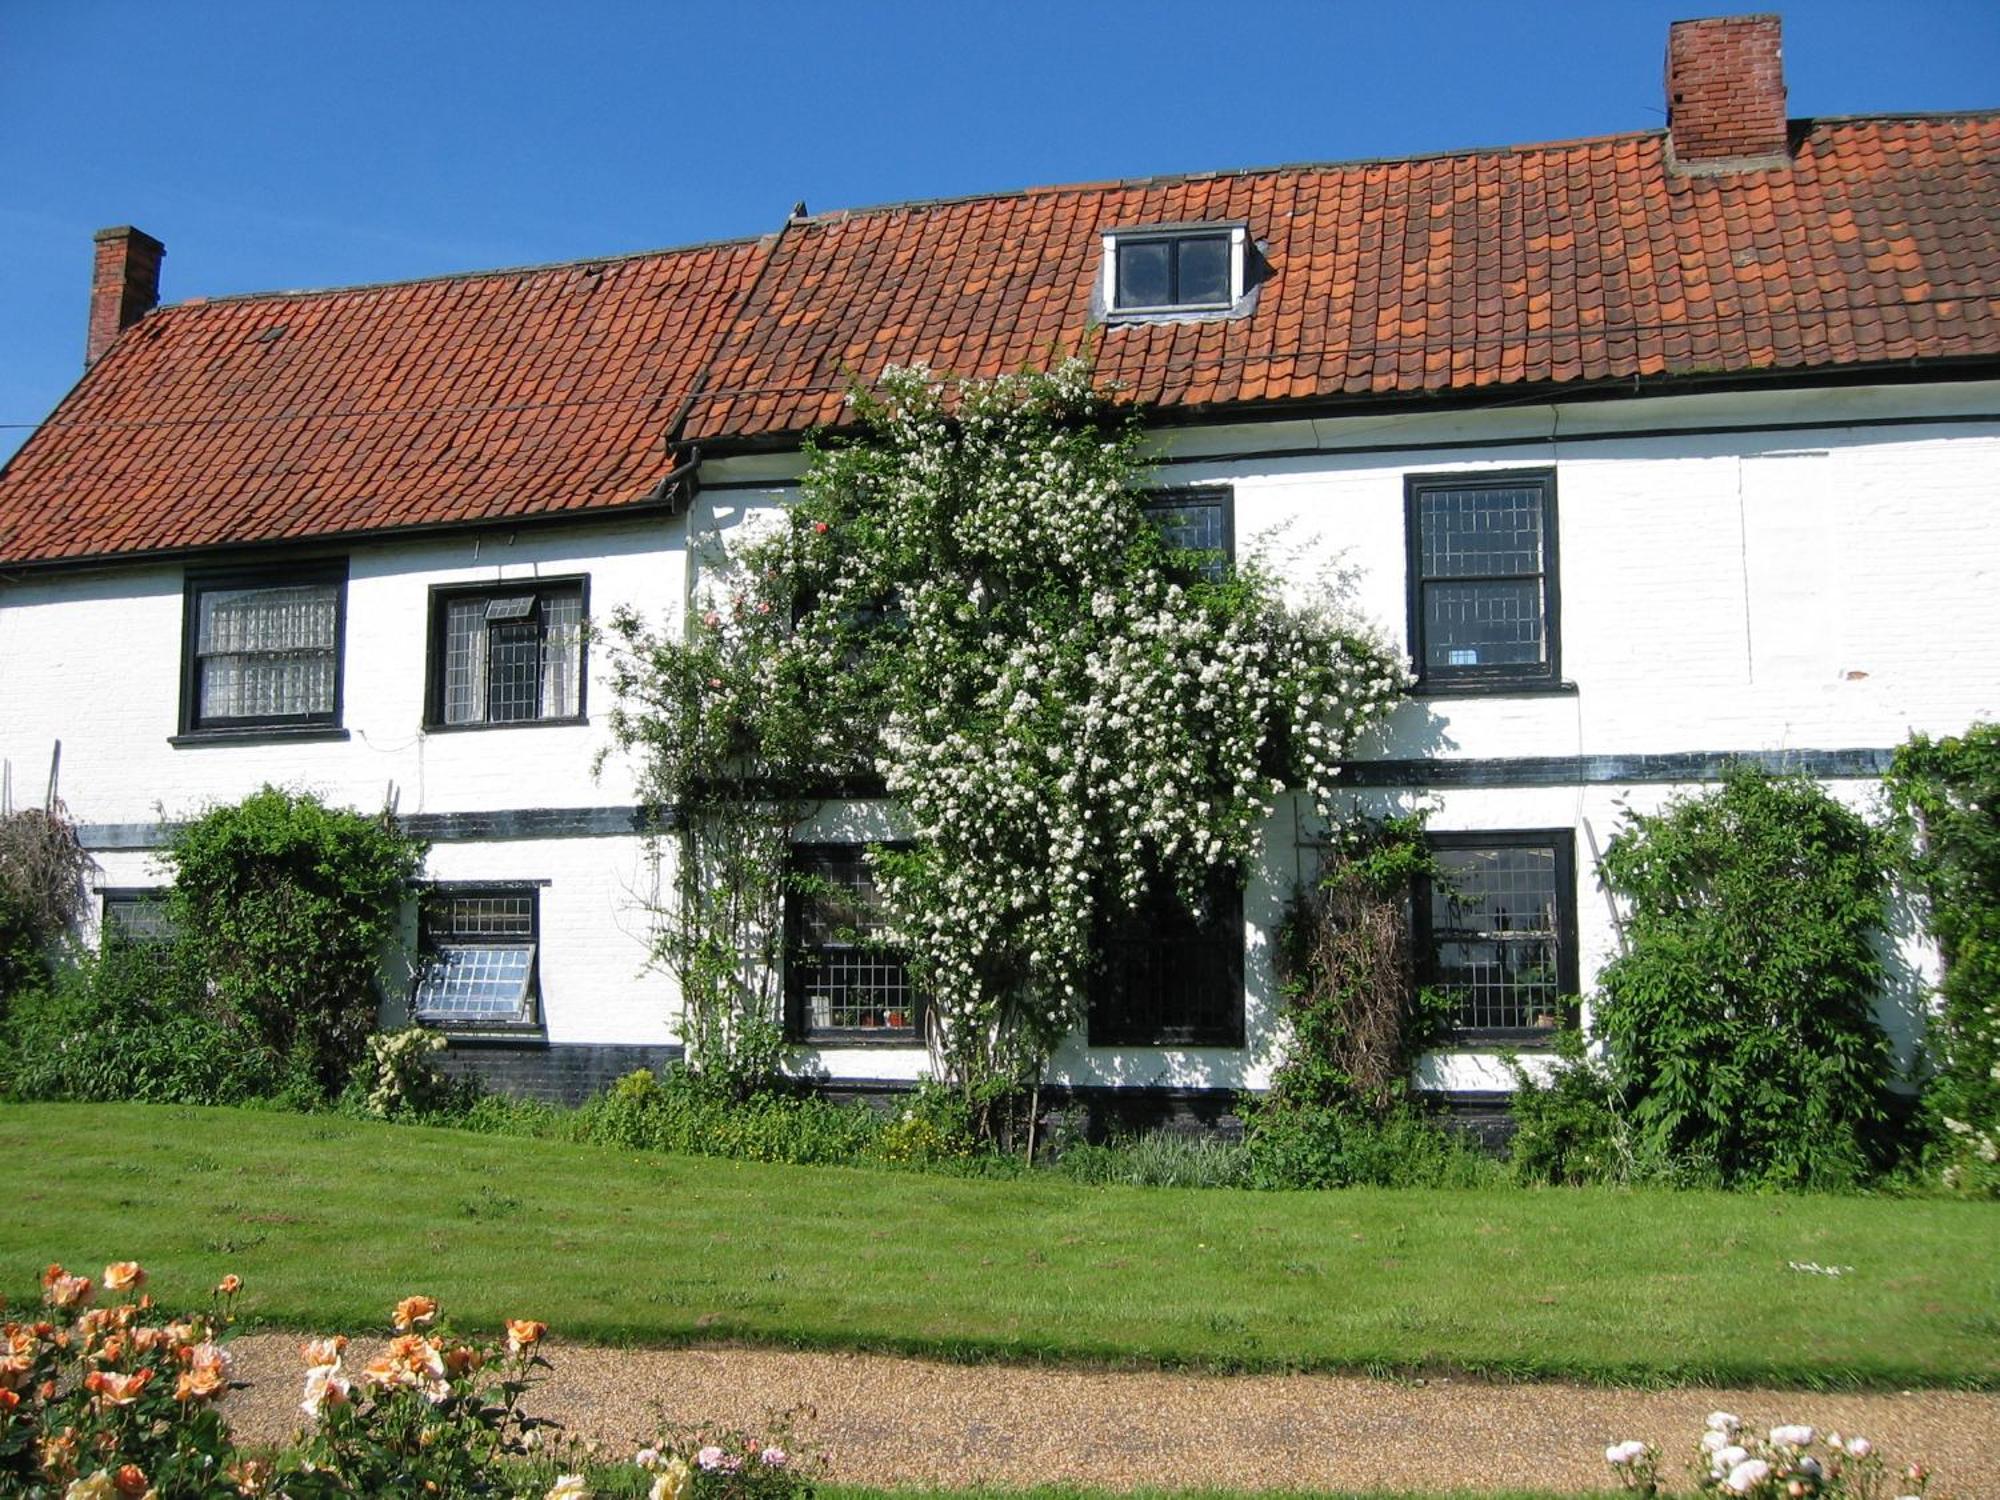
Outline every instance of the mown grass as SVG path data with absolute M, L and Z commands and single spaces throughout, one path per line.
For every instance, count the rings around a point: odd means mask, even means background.
M 2000 1206 L 1945 1200 L 1618 1191 L 1348 1191 L 1300 1194 L 1091 1187 L 1056 1180 L 968 1181 L 881 1171 L 773 1166 L 276 1113 L 136 1105 L 13 1105 L 0 1113 L 0 1287 L 16 1305 L 33 1298 L 35 1272 L 52 1258 L 92 1270 L 113 1258 L 141 1259 L 165 1300 L 194 1302 L 226 1270 L 246 1277 L 245 1313 L 273 1324 L 355 1332 L 378 1327 L 395 1298 L 419 1290 L 442 1297 L 461 1326 L 494 1328 L 503 1316 L 539 1316 L 566 1338 L 653 1344 L 733 1340 L 788 1346 L 877 1349 L 942 1357 L 1573 1378 L 1618 1384 L 1763 1383 L 1810 1387 L 2000 1386 Z M 1790 1269 L 1793 1262 L 1853 1268 L 1836 1277 Z

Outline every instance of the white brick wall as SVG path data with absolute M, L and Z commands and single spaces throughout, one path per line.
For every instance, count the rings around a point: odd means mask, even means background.
M 2000 714 L 2000 531 L 1992 511 L 2000 474 L 2000 383 L 1594 402 L 1569 406 L 1301 420 L 1162 434 L 1160 483 L 1230 482 L 1240 551 L 1262 548 L 1300 588 L 1335 559 L 1358 575 L 1358 606 L 1399 643 L 1406 634 L 1404 476 L 1547 465 L 1557 470 L 1563 673 L 1575 694 L 1419 700 L 1404 707 L 1368 751 L 1383 758 L 1471 758 L 1873 748 Z M 426 735 L 422 729 L 428 589 L 434 584 L 587 572 L 595 618 L 626 602 L 656 620 L 679 617 L 693 550 L 697 574 L 787 496 L 796 458 L 712 462 L 705 489 L 690 520 L 524 531 L 349 548 L 344 743 L 175 746 L 181 657 L 182 568 L 169 564 L 0 578 L 0 745 L 18 801 L 39 797 L 54 740 L 63 741 L 62 791 L 76 817 L 89 824 L 150 824 L 276 780 L 372 811 L 392 796 L 404 814 L 622 805 L 634 799 L 630 769 L 616 759 L 593 777 L 610 701 L 602 643 L 591 648 L 588 725 Z M 542 965 L 551 1040 L 657 1043 L 671 1028 L 672 986 L 643 969 L 651 878 L 641 840 L 623 836 L 438 844 L 429 871 L 440 879 L 544 878 Z M 1249 1046 L 1241 1052 L 1063 1049 L 1054 1068 L 1058 1081 L 1255 1086 L 1269 1079 L 1276 1030 L 1265 934 L 1304 864 L 1288 809 L 1268 829 L 1265 867 L 1246 895 Z M 1617 827 L 1619 805 L 1655 806 L 1670 789 L 1639 785 L 1444 791 L 1433 798 L 1437 829 L 1575 828 L 1584 986 L 1617 942 L 1590 860 Z M 815 1058 L 835 1076 L 912 1077 L 921 1053 L 870 1049 Z M 1489 1056 L 1432 1058 L 1424 1080 L 1457 1088 L 1505 1086 Z M 150 884 L 142 852 L 105 853 L 105 885 Z M 1904 1002 L 1891 1027 L 1906 1049 L 1917 1025 Z M 1873 788 L 1857 781 L 1836 790 L 1864 804 Z

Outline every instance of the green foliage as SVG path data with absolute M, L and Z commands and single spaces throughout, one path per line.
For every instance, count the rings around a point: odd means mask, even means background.
M 660 1077 L 643 1068 L 620 1079 L 607 1092 L 588 1101 L 577 1111 L 571 1128 L 575 1139 L 634 1148 L 792 1164 L 847 1163 L 862 1155 L 879 1126 L 879 1117 L 862 1105 L 841 1105 L 812 1095 L 756 1094 L 743 1099 L 723 1090 L 707 1077 L 677 1066 Z
M 1928 1036 L 1929 1061 L 1936 1071 L 1926 1088 L 1925 1107 L 1951 1185 L 2000 1196 L 2000 724 L 1976 724 L 1960 736 L 1936 740 L 1918 734 L 1899 749 L 1885 782 L 1907 881 L 1924 902 L 1926 924 L 1943 957 L 1942 1006 Z
M 1545 1073 L 1530 1072 L 1511 1053 L 1505 1058 L 1516 1084 L 1509 1105 L 1515 1128 L 1509 1144 L 1514 1180 L 1526 1184 L 1571 1185 L 1627 1181 L 1631 1174 L 1631 1147 L 1613 1073 L 1603 1061 L 1588 1056 L 1585 1036 L 1575 1030 L 1563 1030 L 1553 1037 L 1554 1063 Z
M 360 1110 L 377 1118 L 422 1117 L 461 1113 L 472 1101 L 477 1089 L 445 1073 L 434 1060 L 448 1045 L 445 1035 L 414 1024 L 391 1032 L 376 1033 L 366 1038 L 365 1059 L 346 1092 Z
M 1189 1188 L 1239 1188 L 1254 1185 L 1250 1154 L 1242 1144 L 1202 1135 L 1164 1129 L 1148 1131 L 1101 1145 L 1080 1141 L 1064 1147 L 1054 1169 L 1075 1182 L 1094 1185 Z
M 1197 906 L 1213 872 L 1243 863 L 1279 792 L 1294 787 L 1324 801 L 1348 743 L 1402 693 L 1403 670 L 1382 643 L 1329 602 L 1297 609 L 1254 564 L 1216 575 L 1209 558 L 1172 553 L 1141 510 L 1136 428 L 1111 414 L 1081 360 L 1047 372 L 947 385 L 923 370 L 895 370 L 854 402 L 859 438 L 810 448 L 801 501 L 719 573 L 683 640 L 653 635 L 631 616 L 615 618 L 618 739 L 639 757 L 649 797 L 691 811 L 676 831 L 676 894 L 662 955 L 691 996 L 691 1062 L 705 1072 L 723 1050 L 705 1039 L 711 1031 L 761 1042 L 773 1018 L 778 862 L 770 856 L 814 799 L 858 778 L 885 781 L 907 845 L 870 854 L 896 934 L 932 998 L 930 1042 L 937 1076 L 963 1092 L 989 1134 L 1082 1016 L 1095 934 L 1163 882 Z
M 4 1050 L 0 1050 L 0 1093 L 19 1099 L 221 1104 L 244 1101 L 270 1088 L 273 1060 L 210 998 L 199 962 L 181 946 L 130 944 L 113 939 L 100 954 L 78 954 L 47 989 L 19 996 L 4 1023 Z
M 315 796 L 266 787 L 237 804 L 217 807 L 177 831 L 165 857 L 175 877 L 168 910 L 188 952 L 207 974 L 216 994 L 261 1048 L 282 1059 L 293 1085 L 308 1094 L 337 1095 L 358 1058 L 378 1013 L 377 974 L 385 955 L 396 942 L 408 884 L 422 868 L 426 845 L 397 831 L 387 819 L 329 807 Z
M 1674 799 L 1657 815 L 1632 814 L 1604 853 L 1603 879 L 1626 906 L 1626 950 L 1601 973 L 1596 1022 L 1608 1041 L 1641 1164 L 1653 1170 L 1679 1162 L 1730 1183 L 1839 1187 L 1869 1171 L 1873 1140 L 1883 1123 L 1891 1055 L 1873 1012 L 1885 980 L 1881 952 L 1888 885 L 1883 841 L 1874 829 L 1808 778 L 1738 767 L 1711 793 Z
M 1498 1167 L 1472 1140 L 1447 1128 L 1412 1102 L 1399 1103 L 1380 1115 L 1362 1113 L 1349 1104 L 1324 1105 L 1301 1102 L 1279 1107 L 1246 1099 L 1242 1109 L 1252 1186 L 1271 1189 L 1370 1187 L 1421 1188 L 1481 1186 L 1494 1180 Z

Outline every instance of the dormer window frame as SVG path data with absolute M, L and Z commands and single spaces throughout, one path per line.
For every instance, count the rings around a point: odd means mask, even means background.
M 1249 284 L 1252 246 L 1246 221 L 1194 221 L 1190 222 L 1116 227 L 1102 231 L 1100 279 L 1097 298 L 1107 322 L 1133 321 L 1137 322 L 1230 316 L 1242 306 L 1251 289 Z M 1208 239 L 1226 239 L 1229 253 L 1229 283 L 1227 300 L 1172 300 L 1156 303 L 1121 305 L 1119 298 L 1119 261 L 1122 250 L 1137 246 Z

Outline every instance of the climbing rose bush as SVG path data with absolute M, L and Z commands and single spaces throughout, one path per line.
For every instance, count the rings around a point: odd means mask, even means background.
M 741 1430 L 707 1427 L 665 1434 L 635 1455 L 634 1462 L 647 1478 L 646 1500 L 798 1500 L 811 1496 L 824 1468 L 824 1457 L 795 1451 L 786 1424 L 781 1420 L 773 1431 L 759 1436 Z
M 1137 429 L 1095 391 L 1088 363 L 1072 358 L 1047 372 L 951 383 L 920 367 L 888 370 L 875 391 L 852 397 L 860 437 L 812 447 L 799 501 L 748 546 L 703 539 L 707 587 L 681 639 L 654 635 L 630 615 L 616 619 L 619 738 L 639 754 L 652 798 L 678 809 L 712 807 L 729 784 L 781 828 L 839 785 L 880 780 L 891 798 L 900 845 L 869 856 L 895 935 L 930 997 L 935 1059 L 944 1080 L 963 1087 L 1031 1078 L 1054 1045 L 1082 1022 L 1095 936 L 1159 887 L 1200 912 L 1215 872 L 1245 866 L 1280 795 L 1297 791 L 1331 815 L 1338 764 L 1408 686 L 1402 661 L 1347 609 L 1337 580 L 1292 597 L 1254 560 L 1177 550 L 1144 511 Z M 681 932 L 669 957 L 684 986 L 714 949 Z M 700 815 L 689 814 L 677 867 L 693 869 Z

